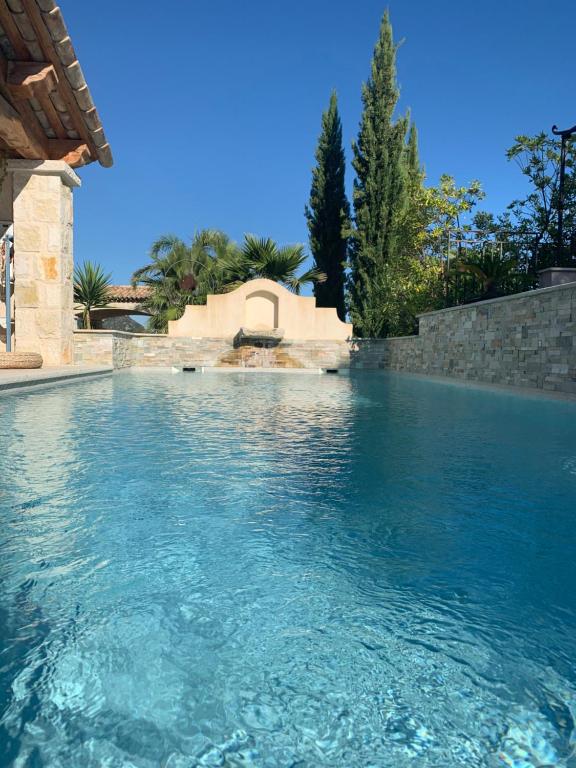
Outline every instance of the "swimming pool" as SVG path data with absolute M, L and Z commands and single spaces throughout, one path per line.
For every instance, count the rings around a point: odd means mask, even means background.
M 376 373 L 347 376 L 128 374 L 0 399 L 1 534 L 0 538 L 0 765 L 56 768 L 250 766 L 261 768 L 405 768 L 574 766 L 576 699 L 576 405 Z

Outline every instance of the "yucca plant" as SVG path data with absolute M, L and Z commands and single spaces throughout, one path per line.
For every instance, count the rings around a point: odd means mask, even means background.
M 82 307 L 83 327 L 88 330 L 92 329 L 91 318 L 91 310 L 104 307 L 109 303 L 109 290 L 111 283 L 111 274 L 105 274 L 101 266 L 90 261 L 86 261 L 81 265 L 75 266 L 73 280 L 74 300 L 76 304 Z

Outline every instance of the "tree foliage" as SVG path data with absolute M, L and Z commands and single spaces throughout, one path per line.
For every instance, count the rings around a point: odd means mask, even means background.
M 280 247 L 271 239 L 246 235 L 241 249 L 223 233 L 216 230 L 200 230 L 189 245 L 174 235 L 164 235 L 152 245 L 150 262 L 133 274 L 132 283 L 146 286 L 151 289 L 149 297 L 141 304 L 150 314 L 148 326 L 152 332 L 166 333 L 169 321 L 179 319 L 188 304 L 205 304 L 207 295 L 230 291 L 249 280 L 260 277 L 275 280 L 297 294 L 305 284 L 325 279 L 325 275 L 315 268 L 300 273 L 306 259 L 303 245 L 295 245 Z
M 396 80 L 396 58 L 397 46 L 394 41 L 388 12 L 383 17 L 372 61 L 370 78 L 362 90 L 363 111 L 358 139 L 353 146 L 353 164 L 356 174 L 353 197 L 354 207 L 354 221 L 351 256 L 350 311 L 356 332 L 365 336 L 381 335 L 387 333 L 386 323 L 378 317 L 383 288 L 388 282 L 389 265 L 401 256 L 401 223 L 408 201 L 406 136 L 409 123 L 408 116 L 394 118 L 399 92 Z
M 516 162 L 529 184 L 529 191 L 524 197 L 513 200 L 504 216 L 499 219 L 499 227 L 508 229 L 515 237 L 515 241 L 522 247 L 521 260 L 528 264 L 529 269 L 543 268 L 557 263 L 560 163 L 560 142 L 542 132 L 533 136 L 520 135 L 516 137 L 515 142 L 507 151 L 507 159 Z M 574 142 L 568 140 L 567 145 L 564 193 L 564 241 L 561 245 L 560 262 L 573 265 L 576 260 L 576 149 Z
M 150 262 L 134 272 L 131 283 L 145 286 L 150 289 L 150 296 L 141 304 L 151 314 L 147 325 L 151 331 L 165 333 L 168 327 L 168 321 L 179 319 L 182 315 L 187 304 L 205 303 L 207 294 L 218 292 L 223 280 L 219 262 L 230 259 L 237 249 L 224 233 L 216 230 L 200 230 L 189 245 L 175 235 L 164 235 L 153 243 L 150 254 Z
M 306 257 L 303 245 L 299 244 L 294 245 L 280 246 L 270 238 L 259 238 L 253 235 L 245 235 L 245 239 L 234 263 L 226 267 L 224 271 L 225 280 L 222 287 L 226 290 L 232 290 L 242 283 L 255 278 L 266 278 L 279 283 L 298 295 L 304 286 L 325 281 L 326 274 L 315 266 L 299 274 L 305 263 Z
M 338 109 L 336 92 L 332 92 L 328 109 L 323 113 L 321 132 L 316 152 L 316 165 L 313 171 L 309 205 L 304 209 L 308 224 L 310 248 L 316 268 L 326 274 L 326 280 L 313 284 L 317 307 L 335 307 L 341 320 L 345 320 L 346 313 L 345 302 L 345 267 L 347 259 L 348 240 L 347 233 L 350 221 L 350 208 L 345 189 L 345 155 L 342 143 L 342 127 Z

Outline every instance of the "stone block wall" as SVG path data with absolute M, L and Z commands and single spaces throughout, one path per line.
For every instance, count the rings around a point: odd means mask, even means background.
M 356 339 L 348 342 L 294 341 L 282 345 L 282 350 L 293 362 L 287 367 L 324 368 L 386 369 L 488 383 L 540 389 L 576 395 L 576 282 L 466 306 L 447 309 L 421 316 L 419 336 L 383 339 Z M 119 367 L 132 366 L 209 366 L 231 364 L 231 340 L 180 338 L 147 334 L 134 334 L 111 331 L 79 331 L 74 334 L 76 363 Z
M 93 331 L 76 330 L 73 335 L 74 353 L 74 361 L 75 365 L 109 367 L 119 369 L 130 367 L 134 365 L 133 342 L 133 334 L 119 331 L 109 331 L 105 330 Z
M 135 334 L 117 331 L 96 330 L 92 331 L 75 331 L 74 336 L 74 351 L 75 363 L 79 365 L 108 366 L 116 368 L 135 367 L 165 367 L 178 366 L 211 367 L 221 365 L 241 365 L 240 357 L 236 360 L 231 340 L 182 338 L 156 334 Z M 349 367 L 349 347 L 347 342 L 295 341 L 282 344 L 280 365 L 296 368 L 330 368 Z
M 378 340 L 361 340 L 351 352 L 351 364 L 355 367 L 380 368 L 502 385 L 507 385 L 576 394 L 576 282 L 422 315 L 419 320 L 419 336 Z
M 72 241 L 73 219 L 72 189 L 80 184 L 79 178 L 65 162 L 57 161 L 9 160 L 8 169 L 12 181 L 14 236 L 14 315 L 16 351 L 33 351 L 42 353 L 45 365 L 64 365 L 72 362 L 74 321 L 72 276 L 73 270 L 73 245 Z

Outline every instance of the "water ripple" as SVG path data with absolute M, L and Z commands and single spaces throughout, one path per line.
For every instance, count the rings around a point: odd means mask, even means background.
M 271 768 L 412 768 L 574 767 L 576 700 L 576 568 L 574 527 L 576 411 L 570 404 L 529 400 L 378 374 L 353 377 L 177 376 L 135 373 L 1 400 L 0 476 L 11 479 L 0 490 L 0 765 L 18 768 L 197 768 L 204 766 Z

